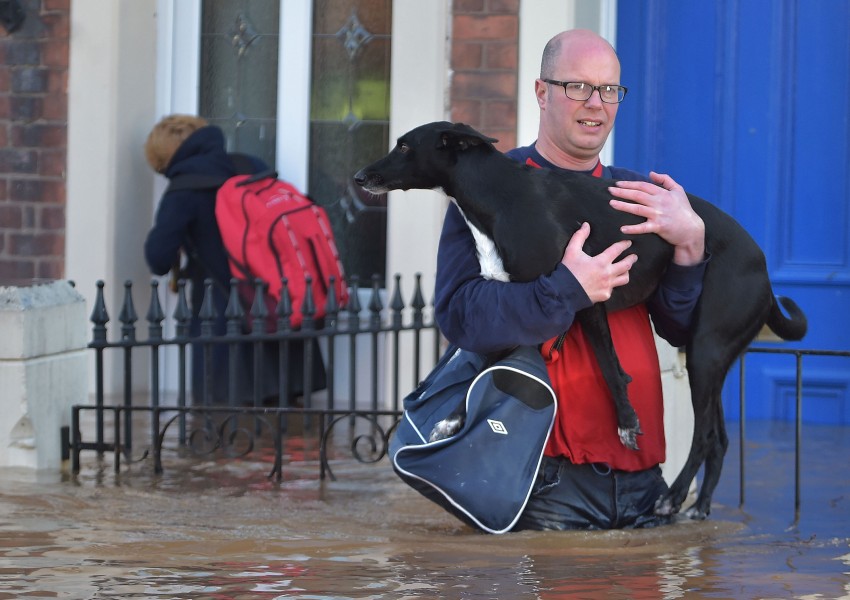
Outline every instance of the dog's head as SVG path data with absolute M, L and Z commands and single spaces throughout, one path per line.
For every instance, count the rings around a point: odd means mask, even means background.
M 372 193 L 383 193 L 394 190 L 445 188 L 449 182 L 447 178 L 451 176 L 451 166 L 457 161 L 459 154 L 478 148 L 487 148 L 494 151 L 493 144 L 498 140 L 485 136 L 471 127 L 462 123 L 434 122 L 417 127 L 401 136 L 389 154 L 357 172 L 354 177 L 356 183 Z

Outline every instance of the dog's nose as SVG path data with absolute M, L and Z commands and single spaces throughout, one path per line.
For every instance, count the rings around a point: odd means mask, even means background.
M 365 172 L 362 168 L 353 177 L 356 184 L 362 186 L 366 183 L 366 176 Z

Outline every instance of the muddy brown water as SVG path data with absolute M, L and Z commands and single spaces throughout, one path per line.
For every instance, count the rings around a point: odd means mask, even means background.
M 804 428 L 801 518 L 794 524 L 793 425 L 772 423 L 748 426 L 746 505 L 738 509 L 737 442 L 733 439 L 710 518 L 702 522 L 685 521 L 649 531 L 571 532 L 529 532 L 492 536 L 471 529 L 406 487 L 392 472 L 385 460 L 368 466 L 344 457 L 333 460 L 336 481 L 319 481 L 317 464 L 306 452 L 285 468 L 283 483 L 266 479 L 269 463 L 263 458 L 166 461 L 166 473 L 154 477 L 146 463 L 124 466 L 116 477 L 108 461 L 85 456 L 83 471 L 76 476 L 0 468 L 0 598 L 317 599 L 412 599 L 419 598 L 498 599 L 612 598 L 850 598 L 850 428 L 808 426 Z

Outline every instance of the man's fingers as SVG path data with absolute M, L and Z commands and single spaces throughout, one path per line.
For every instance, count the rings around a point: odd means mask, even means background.
M 652 171 L 651 170 L 649 174 L 651 180 L 655 183 L 659 185 L 667 190 L 671 190 L 681 187 L 672 177 L 667 174 L 662 174 Z
M 639 216 L 648 216 L 649 211 L 649 207 L 645 206 L 645 205 L 633 202 L 628 202 L 621 200 L 613 199 L 609 201 L 610 206 L 616 210 Z
M 615 272 L 618 272 L 619 275 L 627 274 L 638 258 L 636 254 L 631 254 L 616 262 L 611 265 L 615 268 Z
M 631 199 L 639 193 L 650 194 L 657 190 L 658 185 L 644 181 L 617 181 L 615 186 L 607 188 L 611 194 L 619 197 Z
M 615 243 L 608 247 L 602 254 L 609 262 L 613 262 L 617 257 L 628 249 L 633 243 L 629 240 L 622 240 Z
M 638 258 L 636 254 L 631 254 L 616 262 L 612 266 L 616 274 L 612 283 L 612 287 L 618 287 L 627 284 L 630 276 L 629 274 L 632 267 L 634 265 Z
M 629 269 L 638 259 L 637 254 L 629 254 L 615 264 L 627 263 Z
M 570 249 L 577 250 L 582 249 L 590 234 L 590 225 L 585 221 L 578 230 L 573 235 L 568 243 L 567 248 L 568 252 Z

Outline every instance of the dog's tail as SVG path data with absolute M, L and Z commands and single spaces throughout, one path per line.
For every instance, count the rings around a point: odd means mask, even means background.
M 807 319 L 804 313 L 794 301 L 786 297 L 779 296 L 774 298 L 772 305 L 766 324 L 773 332 L 786 341 L 796 341 L 802 339 L 805 335 L 807 331 Z M 784 309 L 788 312 L 789 317 L 785 316 L 779 306 L 780 302 Z

